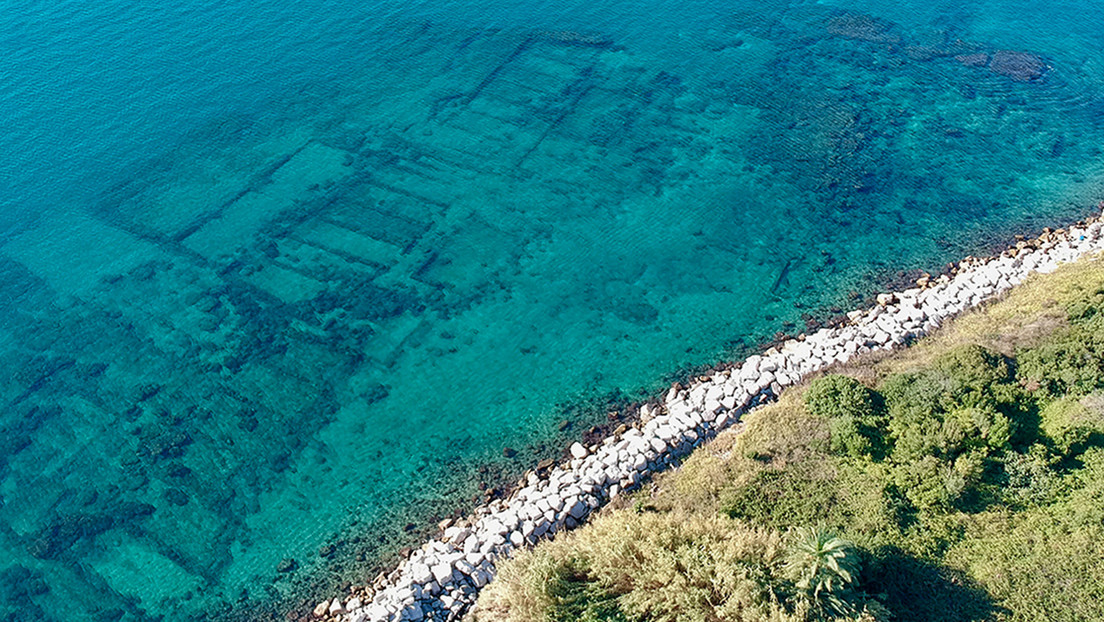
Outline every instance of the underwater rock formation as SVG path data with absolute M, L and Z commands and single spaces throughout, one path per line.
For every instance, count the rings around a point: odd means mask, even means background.
M 1044 78 L 1049 68 L 1045 61 L 1037 55 L 1027 52 L 1002 50 L 994 53 L 989 63 L 989 69 L 995 73 L 1006 76 L 1021 82 L 1035 82 Z

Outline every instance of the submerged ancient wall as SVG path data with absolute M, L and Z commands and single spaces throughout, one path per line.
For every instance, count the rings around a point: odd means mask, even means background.
M 314 615 L 352 622 L 407 620 L 458 620 L 475 601 L 479 590 L 495 577 L 495 563 L 515 551 L 584 522 L 589 514 L 620 493 L 638 486 L 643 478 L 664 468 L 739 419 L 743 413 L 775 397 L 785 388 L 814 373 L 867 352 L 888 349 L 938 328 L 944 320 L 980 303 L 1003 294 L 1033 272 L 1050 272 L 1060 264 L 1104 249 L 1101 221 L 1095 221 L 1044 234 L 1038 239 L 1021 243 L 996 257 L 963 260 L 954 272 L 935 279 L 922 279 L 915 288 L 879 296 L 876 307 L 850 312 L 847 323 L 784 342 L 731 368 L 716 372 L 686 388 L 675 385 L 658 404 L 642 405 L 639 423 L 590 447 L 577 443 L 570 447 L 571 459 L 551 469 L 544 478 L 532 473 L 525 484 L 509 498 L 477 508 L 465 523 L 448 526 L 439 538 L 426 543 L 375 587 L 318 604 Z

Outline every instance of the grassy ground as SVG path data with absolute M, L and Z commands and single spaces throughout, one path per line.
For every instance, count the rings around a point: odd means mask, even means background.
M 506 562 L 472 617 L 479 621 L 755 621 L 860 620 L 937 621 L 1076 621 L 1104 619 L 1104 262 L 1087 260 L 1029 280 L 998 303 L 967 313 L 906 350 L 868 357 L 786 392 L 779 402 L 748 416 L 744 425 L 723 434 L 633 496 L 619 500 L 589 525 Z

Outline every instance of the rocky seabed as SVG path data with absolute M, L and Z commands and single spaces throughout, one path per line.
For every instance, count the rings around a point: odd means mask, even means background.
M 515 551 L 585 522 L 588 516 L 617 494 L 637 488 L 648 475 L 665 469 L 760 404 L 774 399 L 785 388 L 812 374 L 867 352 L 890 349 L 938 328 L 943 321 L 975 305 L 998 296 L 1024 280 L 1031 272 L 1051 272 L 1060 264 L 1104 249 L 1101 221 L 1095 219 L 1024 242 L 996 257 L 963 260 L 951 274 L 918 280 L 918 287 L 878 297 L 878 305 L 849 313 L 848 322 L 785 342 L 730 368 L 715 372 L 686 387 L 675 385 L 659 403 L 642 405 L 640 420 L 634 426 L 591 447 L 576 443 L 570 447 L 571 459 L 551 469 L 544 478 L 533 473 L 511 497 L 477 508 L 465 523 L 448 526 L 441 535 L 413 552 L 402 564 L 371 588 L 317 604 L 314 616 L 344 622 L 459 620 L 475 602 L 479 591 L 493 579 L 497 562 Z

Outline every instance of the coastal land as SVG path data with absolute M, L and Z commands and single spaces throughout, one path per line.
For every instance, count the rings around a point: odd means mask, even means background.
M 947 262 L 999 253 L 1008 239 L 1077 221 L 1100 200 L 1104 168 L 1100 30 L 1085 7 L 870 2 L 622 3 L 348 3 L 338 6 L 303 0 L 256 6 L 124 2 L 51 4 L 48 20 L 9 13 L 13 71 L 4 74 L 6 208 L 0 230 L 0 351 L 9 371 L 0 382 L 0 621 L 202 622 L 461 617 L 505 557 L 633 496 L 718 433 L 809 372 L 791 359 L 813 353 L 821 361 L 896 344 L 900 324 L 909 336 L 1003 283 L 952 290 L 940 280 Z M 874 292 L 913 289 L 922 269 L 932 272 L 922 293 L 875 306 Z M 821 327 L 840 331 L 818 343 Z
M 500 566 L 497 580 L 483 593 L 473 619 L 482 622 L 537 620 L 710 620 L 961 621 L 1096 620 L 1104 606 L 1102 523 L 1104 512 L 1104 351 L 1099 344 L 1104 313 L 1104 268 L 1098 256 L 1028 280 L 994 303 L 970 310 L 908 348 L 860 356 L 785 391 L 777 402 L 756 411 L 637 493 L 615 500 L 584 528 L 520 554 Z
M 1086 378 L 1062 359 L 1064 345 L 1084 318 L 1094 318 L 1104 273 L 1092 256 L 1104 249 L 1101 222 L 1090 220 L 1025 241 L 992 258 L 966 258 L 945 275 L 922 277 L 912 289 L 879 295 L 875 306 L 850 312 L 840 323 L 781 343 L 740 363 L 721 367 L 685 385 L 676 384 L 660 399 L 638 405 L 638 419 L 593 444 L 573 443 L 564 461 L 529 472 L 510 497 L 480 507 L 463 520 L 442 522 L 442 532 L 373 583 L 317 604 L 311 616 L 353 622 L 384 620 L 456 620 L 469 613 L 479 620 L 577 619 L 744 619 L 716 613 L 721 605 L 700 591 L 695 606 L 674 598 L 669 611 L 644 597 L 650 587 L 606 578 L 586 553 L 614 544 L 604 538 L 617 520 L 616 533 L 640 529 L 640 547 L 651 541 L 644 535 L 681 533 L 674 540 L 703 546 L 735 528 L 756 534 L 763 569 L 779 568 L 789 528 L 834 530 L 867 547 L 889 543 L 861 538 L 854 525 L 881 529 L 875 509 L 898 517 L 893 527 L 920 547 L 904 563 L 969 547 L 982 551 L 985 532 L 970 540 L 966 524 L 946 517 L 1034 507 L 1029 500 L 1016 507 L 1000 494 L 1003 478 L 1027 477 L 1018 494 L 1042 494 L 1033 478 L 1068 478 L 1042 498 L 1069 503 L 1080 481 L 1093 473 L 1092 451 L 1104 428 L 1094 403 L 1096 376 Z M 874 481 L 900 497 L 896 506 L 825 516 L 842 503 L 835 496 L 842 490 L 865 490 L 866 479 L 848 483 L 818 476 L 793 483 L 784 468 L 816 459 L 902 464 Z M 755 611 L 794 620 L 822 611 L 819 596 L 800 605 L 782 603 L 785 589 L 761 584 Z M 940 410 L 928 420 L 895 419 L 894 399 L 969 414 L 951 440 L 926 438 L 933 420 L 945 430 L 957 421 Z M 902 380 L 890 381 L 922 364 L 950 375 L 929 382 L 953 388 L 930 397 Z M 883 619 L 885 603 L 871 594 L 846 592 L 858 599 L 841 604 L 854 619 Z M 846 404 L 848 395 L 869 406 L 841 414 L 826 406 L 800 406 L 819 390 L 823 404 Z M 481 591 L 498 574 L 500 563 L 519 552 L 483 605 L 470 612 Z M 580 526 L 602 507 L 609 507 L 595 525 L 529 552 L 532 546 Z M 964 605 L 995 608 L 1000 585 Z M 756 464 L 733 480 L 729 460 Z M 690 536 L 675 528 L 686 512 L 709 516 L 689 519 Z M 674 587 L 690 581 L 677 572 L 664 580 Z M 968 378 L 992 372 L 987 385 Z M 989 566 L 991 582 L 1000 582 L 1000 570 Z M 754 606 L 720 600 L 751 612 Z M 1067 472 L 1044 470 L 1065 463 Z M 845 373 L 817 380 L 826 371 Z M 713 523 L 726 515 L 722 531 Z M 675 473 L 653 478 L 676 465 Z M 625 574 L 633 566 L 615 563 Z M 1029 358 L 1015 359 L 1025 347 Z

